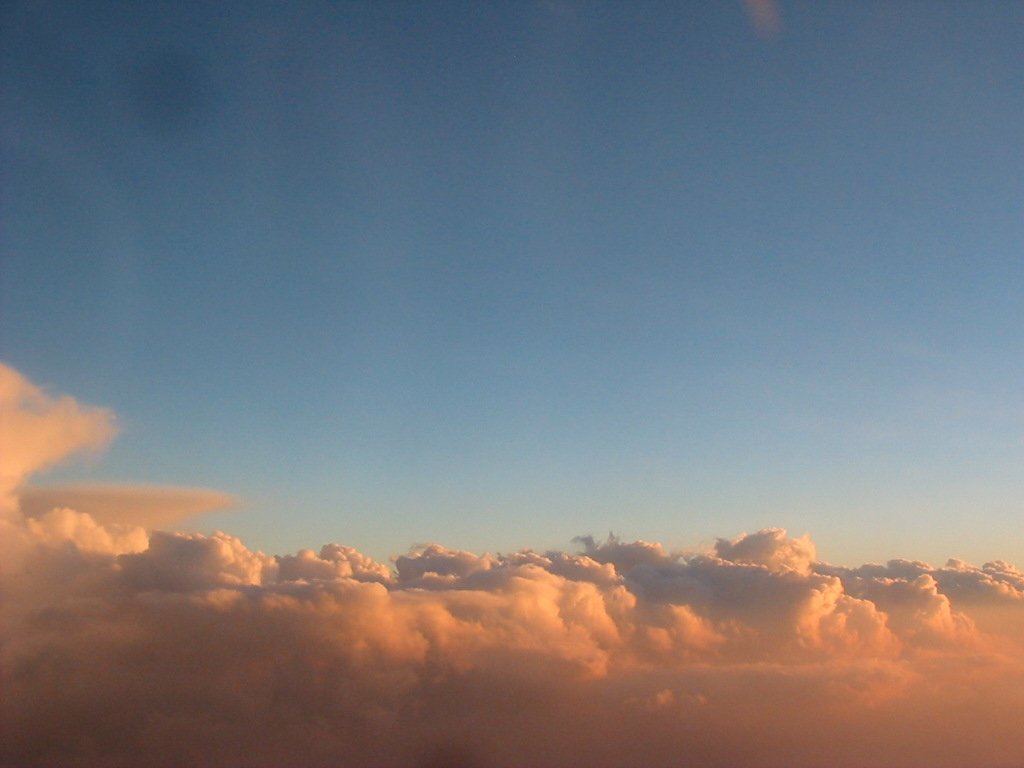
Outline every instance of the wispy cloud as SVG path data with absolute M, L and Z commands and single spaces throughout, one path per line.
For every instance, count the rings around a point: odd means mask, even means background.
M 82 766 L 161 765 L 220 766 L 450 765 L 537 766 L 998 765 L 1024 761 L 1024 632 L 1024 574 L 1008 563 L 930 565 L 907 560 L 847 569 L 819 561 L 812 541 L 775 528 L 720 540 L 706 553 L 677 554 L 654 542 L 581 539 L 576 551 L 479 554 L 426 544 L 384 565 L 341 543 L 282 556 L 253 551 L 231 534 L 173 533 L 99 522 L 86 512 L 60 507 L 30 518 L 16 517 L 18 556 L 3 572 L 0 659 L 4 673 L 2 764 Z

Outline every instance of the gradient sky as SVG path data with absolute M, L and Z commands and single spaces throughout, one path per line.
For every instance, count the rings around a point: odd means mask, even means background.
M 229 527 L 252 547 L 278 552 L 340 540 L 381 558 L 427 540 L 478 551 L 568 546 L 572 536 L 609 531 L 683 547 L 771 525 L 813 534 L 823 559 L 849 564 L 892 556 L 1024 561 L 1019 521 L 1024 510 L 1024 5 L 1008 3 L 779 3 L 774 27 L 742 3 L 182 4 L 12 2 L 0 11 L 0 100 L 4 105 L 0 358 L 38 383 L 117 412 L 122 434 L 103 458 L 52 471 L 35 482 L 141 482 L 209 487 L 242 497 L 239 510 L 202 519 L 199 528 Z

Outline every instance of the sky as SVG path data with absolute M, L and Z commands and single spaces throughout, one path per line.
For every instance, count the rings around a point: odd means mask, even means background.
M 231 496 L 232 509 L 192 520 L 194 530 L 228 529 L 255 548 L 276 552 L 342 540 L 383 560 L 434 540 L 479 553 L 568 547 L 575 536 L 616 534 L 688 549 L 769 526 L 813 535 L 825 560 L 850 565 L 896 558 L 1024 561 L 1019 525 L 1024 495 L 1024 261 L 1021 257 L 1024 9 L 1011 3 L 185 3 L 160 4 L 12 2 L 2 9 L 0 98 L 4 107 L 0 359 L 36 384 L 114 411 L 120 435 L 103 454 L 49 468 L 29 485 L 186 486 Z
M 81 3 L 16 0 L 0 4 L 0 717 L 0 768 L 268 767 L 353 768 L 680 768 L 1002 768 L 1024 764 L 1024 332 L 1024 55 L 1024 5 L 992 2 L 438 3 Z

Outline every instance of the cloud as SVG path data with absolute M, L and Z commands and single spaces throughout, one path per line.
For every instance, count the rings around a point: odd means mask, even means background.
M 225 493 L 206 489 L 119 485 L 88 485 L 56 487 L 27 487 L 28 478 L 75 455 L 104 448 L 117 434 L 116 417 L 109 409 L 83 404 L 68 395 L 53 395 L 6 364 L 0 363 L 0 474 L 0 560 L 5 570 L 18 569 L 27 550 L 41 541 L 63 541 L 85 550 L 115 554 L 145 549 L 149 540 L 144 529 L 168 526 L 195 515 L 235 505 L 238 501 Z
M 136 552 L 146 550 L 150 542 L 145 530 L 139 527 L 114 525 L 102 526 L 91 515 L 68 508 L 57 507 L 38 517 L 26 518 L 24 522 L 24 530 L 28 535 L 28 540 L 34 543 L 49 544 L 56 542 L 71 546 L 82 552 L 91 552 L 115 555 L 127 552 Z
M 24 487 L 18 495 L 21 511 L 28 517 L 38 517 L 55 508 L 68 507 L 88 514 L 98 522 L 105 525 L 115 524 L 142 527 L 148 529 L 168 527 L 195 516 L 237 505 L 238 500 L 230 495 L 210 489 L 173 487 L 105 484 L 101 485 L 54 486 L 44 487 Z
M 2 716 L 12 725 L 2 758 L 9 764 L 112 765 L 420 765 L 450 754 L 477 765 L 676 765 L 683 754 L 689 764 L 981 765 L 1020 761 L 1024 746 L 1019 730 L 1024 676 L 1019 638 L 991 638 L 977 628 L 927 574 L 877 578 L 854 596 L 824 563 L 804 571 L 727 560 L 712 552 L 632 566 L 625 574 L 582 553 L 524 551 L 508 555 L 476 555 L 435 545 L 419 548 L 398 559 L 394 570 L 340 544 L 278 557 L 255 552 L 231 535 L 153 533 L 144 548 L 125 551 L 83 544 L 83 535 L 53 526 L 39 534 L 23 570 L 4 585 L 9 624 L 3 631 L 3 664 L 8 673 Z M 786 553 L 807 542 L 767 530 L 731 542 L 761 550 L 767 540 Z
M 774 572 L 785 572 L 808 573 L 816 555 L 816 549 L 808 536 L 792 539 L 788 538 L 785 531 L 781 529 L 765 529 L 754 534 L 742 536 L 734 540 L 718 539 L 714 549 L 716 555 L 723 560 L 736 563 L 760 565 Z
M 579 538 L 580 550 L 480 554 L 427 543 L 385 564 L 336 542 L 282 556 L 253 551 L 234 535 L 153 531 L 62 506 L 6 522 L 18 554 L 0 570 L 0 667 L 4 672 L 0 766 L 422 766 L 431 765 L 516 766 L 861 766 L 997 766 L 1024 762 L 1024 599 L 1024 574 L 1008 563 L 930 565 L 905 559 L 847 569 L 818 560 L 812 539 L 773 528 L 719 540 L 708 552 L 674 553 L 653 542 Z
M 68 396 L 52 396 L 10 367 L 0 363 L 0 444 L 5 448 L 0 453 L 0 515 L 13 515 L 17 505 L 13 494 L 29 475 L 47 468 L 78 452 L 103 448 L 117 432 L 113 413 L 107 409 L 84 406 Z
M 351 547 L 338 544 L 329 544 L 323 546 L 318 554 L 308 549 L 300 550 L 297 554 L 277 557 L 279 581 L 319 581 L 349 578 L 359 581 L 374 581 L 384 583 L 391 579 L 391 570 L 386 566 L 373 560 Z

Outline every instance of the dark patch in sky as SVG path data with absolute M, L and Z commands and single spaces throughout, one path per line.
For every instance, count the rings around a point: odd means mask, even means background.
M 159 49 L 150 52 L 130 67 L 127 72 L 127 96 L 130 108 L 139 128 L 149 133 L 166 136 L 181 133 L 194 128 L 208 107 L 206 74 L 202 62 L 186 52 L 172 49 Z

